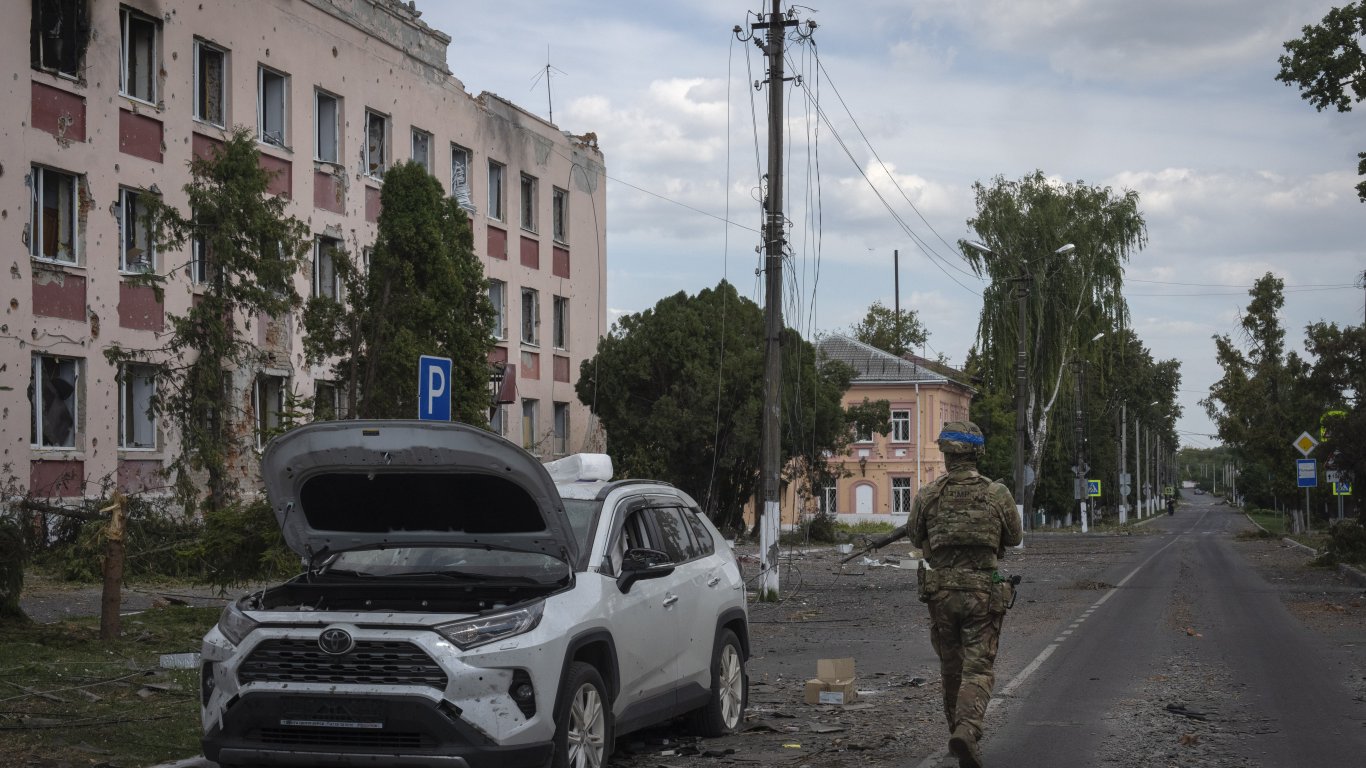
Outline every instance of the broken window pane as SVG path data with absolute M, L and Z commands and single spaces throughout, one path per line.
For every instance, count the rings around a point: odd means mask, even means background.
M 225 125 L 225 61 L 226 55 L 223 50 L 202 41 L 196 40 L 195 45 L 194 73 L 196 94 L 194 118 L 220 127 Z
M 37 354 L 32 356 L 32 371 L 28 394 L 31 405 L 31 443 L 38 448 L 75 448 L 76 425 L 79 414 L 79 359 Z
M 339 99 L 332 95 L 318 90 L 315 94 L 316 118 L 316 157 L 319 161 L 337 163 L 339 158 L 338 141 L 338 131 L 340 108 Z
M 77 231 L 77 216 L 79 209 L 77 176 L 38 166 L 32 166 L 33 201 L 30 226 L 30 254 L 35 257 L 72 264 L 77 262 L 76 235 Z
M 567 241 L 568 191 L 554 187 L 552 199 L 552 236 L 555 241 L 563 243 Z
M 451 159 L 452 178 L 451 183 L 451 194 L 461 208 L 471 214 L 476 213 L 476 207 L 473 202 L 469 181 L 469 168 L 470 154 L 469 150 L 452 144 Z
M 387 169 L 387 116 L 366 110 L 366 134 L 367 138 L 366 155 L 366 174 L 378 178 L 382 177 Z
M 120 190 L 119 216 L 120 228 L 120 270 L 124 272 L 149 273 L 155 269 L 155 244 L 152 237 L 150 217 L 144 197 L 145 193 L 125 188 Z
M 278 146 L 286 146 L 285 127 L 287 76 L 263 67 L 258 67 L 258 136 L 260 141 Z
M 521 341 L 528 344 L 539 344 L 539 296 L 537 290 L 529 288 L 522 288 L 521 315 Z
M 121 79 L 121 94 L 148 102 L 156 103 L 157 60 L 157 36 L 159 24 L 153 19 L 127 8 L 121 8 L 120 13 L 122 38 L 121 53 L 122 60 Z
M 522 173 L 520 187 L 521 219 L 521 228 L 533 232 L 537 231 L 536 222 L 537 178 Z
M 431 172 L 431 159 L 430 154 L 431 134 L 415 128 L 412 131 L 412 145 L 411 150 L 412 160 L 429 173 Z
M 336 271 L 335 259 L 337 250 L 341 247 L 341 241 L 334 238 L 319 236 L 316 243 L 313 276 L 313 296 L 337 300 L 340 294 L 339 281 Z
M 31 29 L 31 64 L 33 68 L 75 77 L 79 77 L 82 60 L 89 38 L 88 0 L 32 0 Z
M 155 367 L 148 365 L 126 364 L 121 367 L 119 378 L 119 446 L 125 449 L 154 449 L 156 445 L 156 425 L 152 402 L 155 391 Z
M 504 166 L 491 160 L 489 164 L 488 187 L 488 216 L 493 219 L 501 221 L 503 217 L 503 184 Z
M 253 394 L 253 403 L 256 420 L 257 444 L 258 449 L 263 449 L 271 437 L 280 432 L 282 426 L 282 417 L 285 406 L 285 397 L 288 387 L 288 383 L 286 377 L 262 374 L 256 378 Z

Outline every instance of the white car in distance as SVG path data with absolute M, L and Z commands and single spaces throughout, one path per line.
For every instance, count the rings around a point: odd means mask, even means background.
M 580 454 L 546 465 L 500 436 L 465 425 L 414 421 L 336 421 L 307 424 L 273 440 L 262 457 L 266 493 L 288 544 L 306 562 L 305 572 L 283 584 L 248 595 L 229 605 L 202 643 L 201 694 L 204 753 L 220 765 L 589 767 L 605 765 L 617 735 L 687 715 L 700 734 L 714 736 L 738 730 L 746 706 L 749 639 L 743 579 L 731 549 L 689 496 L 666 483 L 611 479 L 612 465 L 605 454 Z

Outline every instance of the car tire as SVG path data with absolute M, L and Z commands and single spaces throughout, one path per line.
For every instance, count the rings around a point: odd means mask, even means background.
M 613 734 L 610 702 L 601 675 L 594 666 L 582 662 L 572 662 L 569 668 L 556 707 L 557 717 L 551 768 L 598 768 L 605 766 L 611 751 Z
M 743 650 L 735 633 L 729 629 L 723 629 L 719 635 L 712 659 L 710 697 L 707 704 L 693 713 L 693 731 L 705 737 L 715 737 L 735 733 L 743 723 L 745 708 L 747 704 L 748 683 Z

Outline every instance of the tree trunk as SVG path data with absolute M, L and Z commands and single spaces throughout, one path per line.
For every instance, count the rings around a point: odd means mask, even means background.
M 111 512 L 111 518 L 106 532 L 105 553 L 103 568 L 103 588 L 101 602 L 100 637 L 104 641 L 112 641 L 119 637 L 121 629 L 120 623 L 121 589 L 124 565 L 124 507 L 126 499 L 121 493 L 115 492 L 112 504 L 102 510 Z

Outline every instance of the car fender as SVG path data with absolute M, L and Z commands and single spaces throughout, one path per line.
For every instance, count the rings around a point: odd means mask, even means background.
M 605 645 L 606 651 L 599 663 L 595 662 L 604 680 L 611 698 L 614 702 L 619 694 L 619 674 L 617 666 L 617 654 L 614 640 L 610 632 L 603 628 L 593 628 L 582 632 L 572 637 L 567 644 L 564 657 L 561 664 L 559 679 L 556 690 L 555 705 L 553 713 L 557 723 L 560 716 L 561 698 L 558 694 L 564 689 L 570 664 L 578 655 L 581 649 L 599 642 Z

